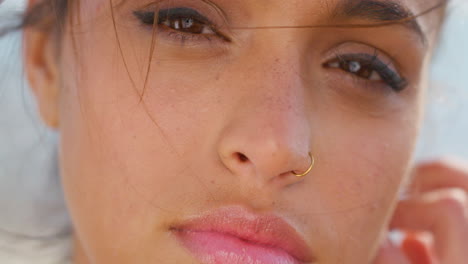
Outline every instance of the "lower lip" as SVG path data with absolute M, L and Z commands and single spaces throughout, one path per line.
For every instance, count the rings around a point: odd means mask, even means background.
M 188 248 L 203 264 L 237 264 L 241 263 L 246 264 L 300 264 L 297 260 L 285 251 L 279 248 L 270 247 L 245 241 L 237 237 L 216 232 L 188 231 L 179 231 L 177 234 L 184 246 Z

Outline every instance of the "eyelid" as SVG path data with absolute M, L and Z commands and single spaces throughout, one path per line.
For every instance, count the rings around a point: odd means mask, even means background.
M 150 3 L 139 7 L 134 9 L 144 11 L 156 11 L 167 9 L 173 9 L 179 7 L 187 8 L 192 9 L 202 16 L 200 17 L 209 18 L 210 24 L 217 25 L 217 28 L 221 29 L 225 31 L 231 27 L 227 26 L 230 24 L 229 21 L 228 16 L 220 6 L 210 0 L 201 0 L 197 1 L 189 0 L 154 0 Z
M 134 15 L 145 23 L 150 24 L 154 23 L 154 20 L 158 19 L 157 24 L 162 20 L 171 19 L 177 19 L 189 17 L 194 19 L 200 22 L 205 23 L 209 26 L 216 26 L 210 20 L 199 13 L 197 11 L 190 8 L 180 7 L 171 8 L 156 10 L 137 10 L 133 11 Z M 171 12 L 175 12 L 172 15 Z M 158 14 L 156 17 L 156 13 Z M 186 14 L 180 14 L 185 13 Z M 164 13 L 166 14 L 161 14 Z

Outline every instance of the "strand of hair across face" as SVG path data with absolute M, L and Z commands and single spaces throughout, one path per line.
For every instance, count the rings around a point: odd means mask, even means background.
M 442 1 L 433 6 L 426 10 L 418 14 L 402 19 L 395 21 L 384 22 L 372 23 L 373 24 L 368 23 L 346 24 L 324 24 L 310 25 L 288 26 L 258 26 L 234 27 L 230 27 L 231 30 L 250 30 L 273 29 L 298 29 L 321 28 L 366 28 L 383 27 L 398 24 L 402 24 L 407 23 L 416 19 L 417 18 L 428 14 L 445 6 L 448 2 L 448 0 L 442 0 Z

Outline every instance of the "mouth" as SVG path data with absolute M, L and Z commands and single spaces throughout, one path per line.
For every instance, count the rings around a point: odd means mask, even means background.
M 211 212 L 202 216 L 190 219 L 181 225 L 170 229 L 185 247 L 204 264 L 236 264 L 240 263 L 249 264 L 295 264 L 310 263 L 314 261 L 311 251 L 305 242 L 298 234 L 293 227 L 286 223 L 283 219 L 273 215 L 256 215 L 240 207 L 228 207 Z

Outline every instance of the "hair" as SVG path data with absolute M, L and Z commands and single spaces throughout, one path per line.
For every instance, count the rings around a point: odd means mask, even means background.
M 20 25 L 21 28 L 32 27 L 32 26 L 45 31 L 58 30 L 63 27 L 57 27 L 57 25 L 64 25 L 68 12 L 69 7 L 72 4 L 73 0 L 44 0 L 31 7 L 25 14 Z
M 29 7 L 25 12 L 21 12 L 18 14 L 13 12 L 9 14 L 8 19 L 0 19 L 0 37 L 1 37 L 11 32 L 30 27 L 47 32 L 53 30 L 60 31 L 65 23 L 65 20 L 69 12 L 69 7 L 74 0 L 39 0 L 39 2 Z M 0 0 L 0 7 L 3 2 L 3 0 Z
M 50 33 L 54 32 L 57 40 L 60 40 L 60 37 L 64 29 L 69 12 L 69 8 L 73 1 L 74 0 L 39 0 L 39 2 L 31 6 L 24 12 L 10 14 L 9 18 L 4 20 L 0 19 L 0 38 L 3 36 L 15 31 L 21 30 L 27 28 L 31 28 L 42 31 L 46 33 Z M 2 3 L 2 0 L 0 0 L 0 7 Z

